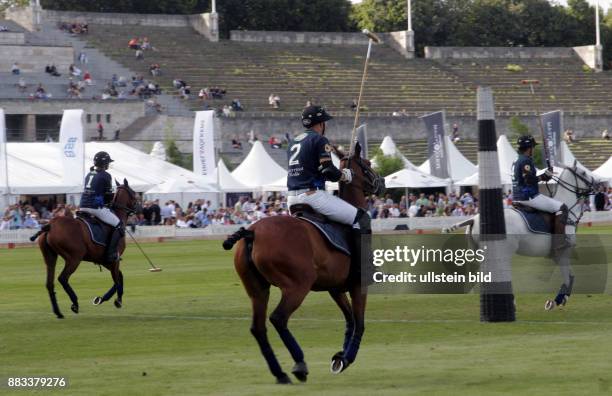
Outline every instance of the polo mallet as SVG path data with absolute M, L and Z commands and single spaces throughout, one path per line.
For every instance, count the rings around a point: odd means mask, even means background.
M 521 84 L 525 85 L 529 84 L 531 93 L 536 100 L 535 100 L 538 123 L 540 130 L 544 147 L 544 153 L 547 166 L 548 170 L 552 172 L 553 170 L 550 162 L 550 158 L 548 148 L 548 142 L 544 130 L 541 117 L 540 105 L 538 97 L 535 94 L 534 85 L 539 85 L 541 81 L 537 80 L 522 80 Z
M 359 116 L 361 105 L 362 96 L 367 75 L 367 71 L 371 52 L 372 44 L 381 42 L 380 38 L 375 34 L 366 29 L 361 32 L 369 38 L 368 44 L 368 48 L 363 71 L 357 105 L 355 116 L 354 123 L 351 136 L 349 152 L 349 158 L 354 152 L 354 144 L 356 140 L 356 130 L 358 126 L 359 120 Z
M 153 264 L 151 260 L 138 243 L 132 234 L 126 228 L 126 233 L 131 237 L 133 241 L 142 253 L 147 260 L 151 267 L 149 270 L 151 272 L 161 272 L 162 270 L 161 268 L 157 267 Z

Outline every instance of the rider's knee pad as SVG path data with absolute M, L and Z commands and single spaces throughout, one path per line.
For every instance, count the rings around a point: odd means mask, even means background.
M 355 224 L 359 224 L 360 229 L 362 233 L 366 233 L 371 231 L 371 219 L 368 213 L 364 210 L 360 208 L 359 208 L 356 215 L 355 219 L 353 223 Z

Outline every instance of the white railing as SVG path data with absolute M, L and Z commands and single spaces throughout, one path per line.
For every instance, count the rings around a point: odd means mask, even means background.
M 141 239 L 162 238 L 193 238 L 213 236 L 221 236 L 228 235 L 238 230 L 242 225 L 213 225 L 203 228 L 177 228 L 173 226 L 144 226 L 136 227 L 136 231 L 132 234 L 137 238 Z M 410 230 L 432 230 L 441 229 L 468 219 L 470 217 L 416 217 L 412 218 L 404 218 L 376 219 L 372 221 L 372 228 L 374 232 L 394 230 L 399 226 L 405 226 Z M 17 243 L 30 243 L 29 239 L 37 230 L 21 229 L 19 230 L 4 230 L 0 231 L 0 244 Z M 587 212 L 580 221 L 583 226 L 589 223 L 612 223 L 612 211 L 606 211 L 604 212 Z M 131 228 L 127 229 L 132 232 Z

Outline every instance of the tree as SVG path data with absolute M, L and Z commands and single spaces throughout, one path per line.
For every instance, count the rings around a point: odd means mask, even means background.
M 404 168 L 404 164 L 402 158 L 397 155 L 390 156 L 382 154 L 384 153 L 379 148 L 374 151 L 373 159 L 376 164 L 375 169 L 380 176 L 386 176 L 393 173 L 398 171 Z
M 5 10 L 9 8 L 14 6 L 19 7 L 23 7 L 28 5 L 29 4 L 29 0 L 0 0 L 0 15 L 3 15 Z

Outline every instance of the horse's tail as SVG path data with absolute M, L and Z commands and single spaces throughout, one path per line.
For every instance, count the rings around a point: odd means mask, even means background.
M 451 233 L 461 228 L 465 227 L 469 227 L 473 226 L 474 222 L 473 218 L 470 219 L 456 224 L 455 224 L 450 227 L 446 228 L 442 228 L 442 233 Z
M 225 250 L 231 250 L 234 245 L 241 239 L 245 238 L 244 239 L 251 242 L 254 238 L 254 231 L 245 229 L 243 226 L 238 231 L 231 235 L 224 241 L 222 245 Z
M 40 235 L 51 230 L 51 226 L 50 224 L 46 224 L 36 233 L 32 236 L 30 237 L 30 241 L 34 242 Z

